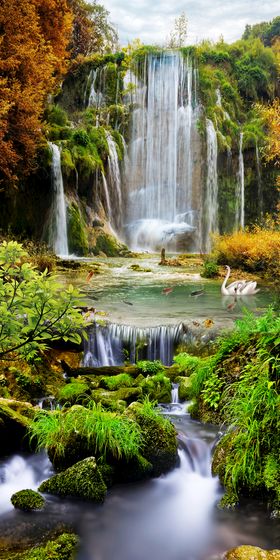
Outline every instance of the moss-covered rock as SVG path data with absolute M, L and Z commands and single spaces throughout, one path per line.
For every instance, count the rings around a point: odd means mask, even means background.
M 43 508 L 45 504 L 45 499 L 37 492 L 33 490 L 29 489 L 25 489 L 17 492 L 11 496 L 11 501 L 12 505 L 17 509 L 25 511 L 39 510 Z
M 130 253 L 126 245 L 121 243 L 113 236 L 108 234 L 103 231 L 101 231 L 97 237 L 96 236 L 95 245 L 92 249 L 93 254 L 98 255 L 100 252 L 110 257 L 121 256 L 126 256 Z
M 142 395 L 142 387 L 123 387 L 115 391 L 111 391 L 102 389 L 98 389 L 92 392 L 92 398 L 96 403 L 100 402 L 104 406 L 107 408 L 111 408 L 111 410 L 120 410 L 120 402 L 124 402 L 128 404 L 138 400 Z
M 166 377 L 164 373 L 159 373 L 153 376 L 149 376 L 142 381 L 141 385 L 144 395 L 148 395 L 150 399 L 158 402 L 165 403 L 169 403 L 171 400 L 171 393 L 172 385 L 170 379 Z
M 153 467 L 151 463 L 141 455 L 137 455 L 139 456 L 134 457 L 129 460 L 122 460 L 117 462 L 114 466 L 114 471 L 115 481 L 123 483 L 133 482 L 137 481 L 142 480 L 151 476 L 153 471 Z
M 180 400 L 185 401 L 191 398 L 191 387 L 192 383 L 190 378 L 188 377 L 184 377 L 178 376 L 176 379 L 176 383 L 180 384 L 179 385 L 178 390 L 178 395 Z
M 225 554 L 225 560 L 280 560 L 280 550 L 264 550 L 258 547 L 248 545 L 244 545 L 230 550 Z
M 94 457 L 87 457 L 87 458 L 70 467 L 63 472 L 55 475 L 41 484 L 39 488 L 39 492 L 44 492 L 60 496 L 70 496 L 77 497 L 96 502 L 103 502 L 106 494 L 107 489 Z
M 69 205 L 67 209 L 67 226 L 68 236 L 69 252 L 74 254 L 83 256 L 88 254 L 88 241 L 86 231 L 86 223 L 78 206 L 76 203 L 72 202 Z
M 27 406 L 19 402 L 17 406 L 18 410 L 13 410 L 12 405 L 18 401 L 14 401 L 7 399 L 0 399 L 0 454 L 5 455 L 16 450 L 29 450 L 29 445 L 27 437 L 26 438 L 31 419 L 26 414 L 26 408 L 32 410 L 33 410 L 31 405 Z
M 75 381 L 67 384 L 63 387 L 59 391 L 57 399 L 59 403 L 63 405 L 67 403 L 71 405 L 84 402 L 88 397 L 90 393 L 89 387 L 86 383 Z
M 130 388 L 134 385 L 134 381 L 132 377 L 128 374 L 124 373 L 121 373 L 121 374 L 113 376 L 105 376 L 100 379 L 100 387 L 103 388 L 110 390 L 117 390 L 121 388 Z
M 78 537 L 71 533 L 64 533 L 57 537 L 49 540 L 48 540 L 46 544 L 38 546 L 22 552 L 13 554 L 10 550 L 5 560 L 73 560 L 76 558 L 76 554 L 78 542 Z
M 128 407 L 126 414 L 137 422 L 140 427 L 143 439 L 142 454 L 147 461 L 152 464 L 152 470 L 151 474 L 154 476 L 159 476 L 173 468 L 178 460 L 177 447 L 176 431 L 173 425 L 169 420 L 165 419 L 156 411 L 146 410 L 144 405 L 135 402 Z

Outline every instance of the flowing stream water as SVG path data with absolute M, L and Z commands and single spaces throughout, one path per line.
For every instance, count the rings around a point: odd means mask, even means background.
M 217 479 L 211 475 L 211 455 L 213 446 L 217 438 L 217 427 L 201 424 L 191 420 L 184 404 L 176 403 L 164 406 L 163 411 L 171 417 L 178 431 L 179 449 L 179 463 L 177 468 L 162 477 L 142 482 L 115 486 L 108 493 L 104 505 L 96 505 L 73 499 L 61 499 L 46 495 L 47 504 L 43 511 L 26 514 L 13 509 L 9 501 L 11 494 L 21 488 L 34 488 L 52 473 L 50 464 L 44 454 L 23 457 L 15 456 L 0 463 L 0 538 L 3 546 L 7 548 L 35 543 L 44 535 L 61 523 L 74 529 L 81 536 L 81 545 L 76 560 L 142 560 L 147 557 L 156 560 L 206 560 L 231 548 L 245 543 L 268 548 L 280 548 L 279 522 L 270 519 L 260 504 L 246 502 L 236 511 L 221 511 L 215 507 L 223 492 Z

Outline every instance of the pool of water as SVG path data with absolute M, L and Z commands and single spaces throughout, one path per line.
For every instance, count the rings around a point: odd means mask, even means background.
M 222 296 L 220 291 L 221 281 L 216 281 L 204 279 L 196 272 L 192 272 L 190 267 L 163 267 L 158 265 L 158 258 L 151 257 L 137 261 L 128 259 L 100 259 L 102 274 L 94 276 L 86 283 L 87 273 L 67 273 L 64 277 L 64 281 L 71 282 L 81 289 L 84 295 L 85 303 L 104 313 L 109 321 L 115 323 L 145 327 L 194 321 L 203 323 L 206 319 L 211 319 L 216 326 L 230 326 L 237 318 L 241 317 L 245 308 L 255 313 L 261 313 L 273 300 L 271 290 L 264 285 L 260 286 L 260 292 L 254 296 L 232 297 L 234 296 Z M 138 272 L 131 269 L 131 265 L 139 263 L 142 268 L 149 268 L 152 272 Z M 197 296 L 194 292 L 200 292 Z
M 26 514 L 14 510 L 8 502 L 9 492 L 15 491 L 15 476 L 18 468 L 17 489 L 27 481 L 34 486 L 50 474 L 50 466 L 45 455 L 12 458 L 0 464 L 1 479 L 0 494 L 2 513 L 0 517 L 0 541 L 5 548 L 36 542 L 54 528 L 62 524 L 74 529 L 81 536 L 81 545 L 77 556 L 77 560 L 142 560 L 146 558 L 157 560 L 206 560 L 238 545 L 249 544 L 266 548 L 280 548 L 279 521 L 270 519 L 262 505 L 256 502 L 245 502 L 235 511 L 220 511 L 216 505 L 223 492 L 217 479 L 211 476 L 211 450 L 217 437 L 217 428 L 192 421 L 182 405 L 168 411 L 178 430 L 180 446 L 180 465 L 167 475 L 139 483 L 115 486 L 108 493 L 104 505 L 96 505 L 73 499 L 63 500 L 48 495 L 45 510 Z M 2 478 L 6 472 L 6 481 Z

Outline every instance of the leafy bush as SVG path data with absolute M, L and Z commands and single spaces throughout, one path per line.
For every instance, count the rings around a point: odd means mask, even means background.
M 85 147 L 90 143 L 90 139 L 88 133 L 83 129 L 77 129 L 73 134 L 73 140 L 75 143 Z
M 157 360 L 153 361 L 144 360 L 142 361 L 137 361 L 136 365 L 139 371 L 145 373 L 152 374 L 150 375 L 155 374 L 161 371 L 163 371 L 163 366 L 161 362 L 162 361 Z
M 185 372 L 189 375 L 195 371 L 198 365 L 201 361 L 201 358 L 197 357 L 198 356 L 193 356 L 185 352 L 183 352 L 178 354 L 173 358 L 174 363 L 178 365 L 178 373 Z
M 214 260 L 206 260 L 204 261 L 203 270 L 200 276 L 207 278 L 213 278 L 217 276 L 219 271 L 219 269 L 216 261 Z
M 84 383 L 75 381 L 65 385 L 65 386 L 60 389 L 57 399 L 61 404 L 69 403 L 70 404 L 74 404 L 84 399 L 89 391 L 88 385 Z

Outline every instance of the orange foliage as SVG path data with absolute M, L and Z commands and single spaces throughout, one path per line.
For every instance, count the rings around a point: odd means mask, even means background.
M 258 109 L 264 118 L 267 124 L 268 128 L 267 144 L 264 153 L 265 158 L 267 162 L 273 162 L 276 167 L 280 168 L 280 99 L 276 98 L 272 104 L 268 106 L 264 106 L 258 105 Z M 278 176 L 277 183 L 280 187 L 280 176 Z
M 71 30 L 71 13 L 67 9 L 65 0 L 10 0 L 4 4 L 0 4 L 0 28 L 3 32 L 0 43 L 0 73 L 2 77 L 0 81 L 0 115 L 1 119 L 0 138 L 0 179 L 4 186 L 14 185 L 18 176 L 28 174 L 33 169 L 35 152 L 41 137 L 41 119 L 47 94 L 53 90 L 57 77 L 54 72 L 63 68 L 68 37 Z M 47 18 L 52 18 L 51 23 Z
M 276 229 L 272 230 L 262 229 L 256 226 L 252 232 L 242 231 L 237 232 L 230 235 L 216 237 L 214 250 L 217 255 L 218 262 L 242 268 L 246 270 L 268 272 L 272 277 L 279 278 L 280 274 L 280 232 Z

